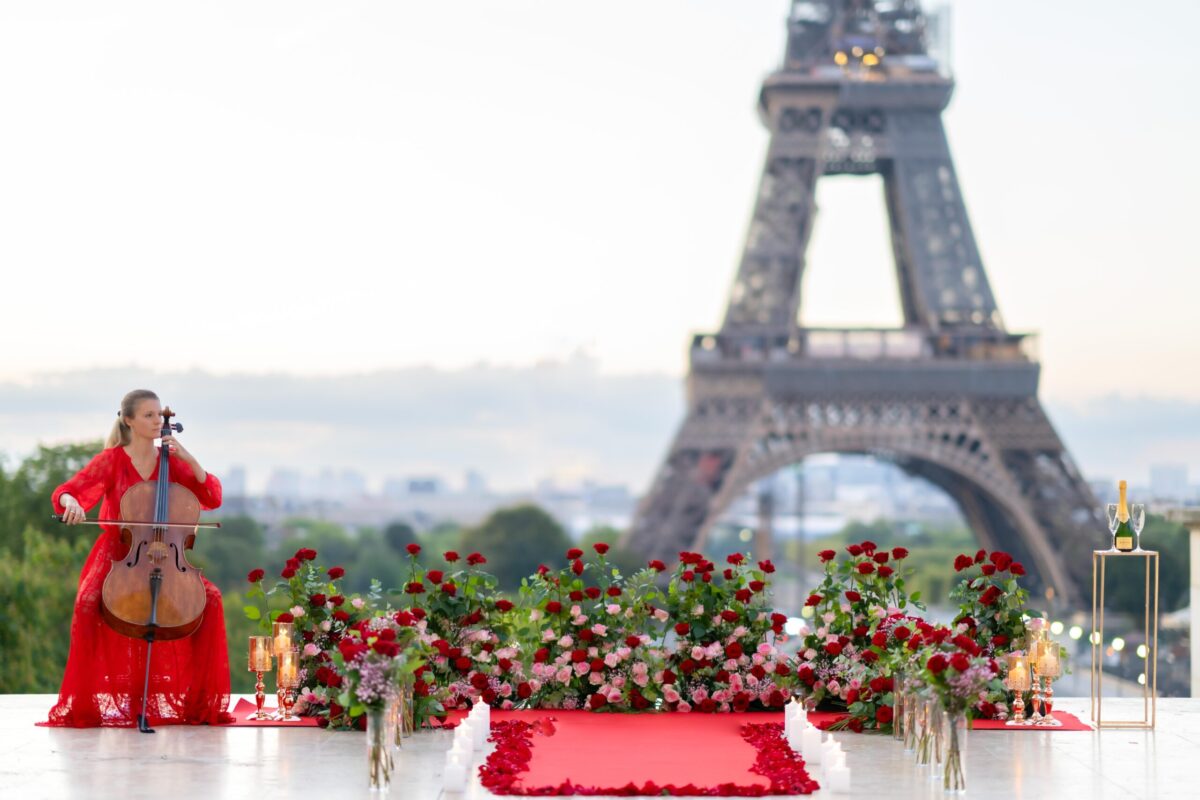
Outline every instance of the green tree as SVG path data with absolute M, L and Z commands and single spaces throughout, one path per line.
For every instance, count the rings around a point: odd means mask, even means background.
M 222 528 L 218 530 L 201 529 L 197 534 L 194 550 L 189 556 L 189 561 L 204 570 L 204 576 L 224 591 L 240 587 L 250 569 L 265 566 L 266 557 L 265 538 L 262 526 L 251 517 L 240 515 L 221 519 Z
M 418 542 L 418 538 L 412 526 L 402 521 L 395 521 L 384 527 L 383 538 L 386 543 L 395 553 L 407 555 L 406 546 Z
M 7 547 L 14 553 L 22 552 L 25 542 L 24 532 L 29 526 L 51 537 L 65 540 L 94 539 L 98 529 L 89 526 L 81 528 L 62 525 L 52 520 L 51 495 L 55 489 L 71 477 L 103 448 L 101 441 L 53 446 L 38 445 L 36 453 L 23 461 L 11 474 L 0 468 L 0 547 Z
M 477 527 L 466 530 L 463 535 L 461 546 L 464 556 L 473 551 L 481 552 L 488 560 L 488 570 L 498 578 L 500 588 L 514 591 L 520 584 L 521 579 L 533 573 L 541 562 L 549 562 L 562 559 L 564 552 L 571 547 L 571 542 L 563 528 L 549 514 L 535 505 L 527 504 L 495 511 Z

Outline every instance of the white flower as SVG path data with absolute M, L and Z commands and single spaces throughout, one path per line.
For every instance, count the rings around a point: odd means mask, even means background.
M 332 620 L 323 620 L 320 625 L 321 630 L 327 632 L 331 630 L 332 624 Z
M 701 604 L 697 604 L 692 610 L 692 616 L 702 616 L 705 612 L 704 606 Z

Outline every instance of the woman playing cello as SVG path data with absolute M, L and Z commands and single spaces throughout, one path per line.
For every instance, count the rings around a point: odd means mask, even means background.
M 117 526 L 105 525 L 83 568 L 72 621 L 70 650 L 59 698 L 45 725 L 67 727 L 136 726 L 141 709 L 147 652 L 146 642 L 117 633 L 103 620 L 101 608 L 102 587 L 115 559 L 124 557 L 126 549 Z M 156 642 L 151 661 L 147 719 L 152 724 L 218 724 L 233 720 L 228 714 L 230 679 L 221 597 L 217 588 L 204 579 L 205 604 L 202 620 L 194 633 L 183 638 Z M 125 396 L 105 449 L 52 494 L 53 506 L 67 524 L 77 524 L 85 520 L 85 511 L 102 499 L 101 520 L 117 519 L 122 497 L 132 485 L 158 478 L 160 454 L 153 442 L 162 434 L 163 415 L 159 399 L 153 392 L 138 389 Z M 214 509 L 221 504 L 221 483 L 172 435 L 161 436 L 162 446 L 169 448 L 169 479 L 191 491 L 204 509 Z

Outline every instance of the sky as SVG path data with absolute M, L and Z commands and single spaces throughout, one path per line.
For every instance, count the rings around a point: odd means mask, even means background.
M 97 374 L 274 376 L 332 380 L 427 368 L 454 377 L 485 366 L 513 376 L 584 357 L 597 376 L 680 379 L 690 333 L 718 327 L 739 258 L 768 138 L 753 109 L 760 83 L 782 58 L 787 0 L 694 0 L 357 2 L 50 2 L 0 5 L 0 271 L 0 385 L 39 390 Z M 1141 403 L 1200 404 L 1200 329 L 1193 310 L 1200 283 L 1194 225 L 1200 130 L 1190 48 L 1165 33 L 1200 26 L 1200 3 L 1162 0 L 1152 13 L 1105 0 L 961 0 L 951 3 L 956 94 L 944 120 L 988 277 L 1010 330 L 1038 332 L 1046 402 L 1090 419 Z M 820 183 L 818 219 L 803 288 L 806 325 L 890 325 L 900 321 L 879 179 L 836 178 Z M 0 428 L 0 452 L 63 435 L 11 405 Z M 634 472 L 646 478 L 674 429 L 667 425 Z M 81 408 L 64 425 L 91 429 Z M 1133 430 L 1151 420 L 1116 419 Z

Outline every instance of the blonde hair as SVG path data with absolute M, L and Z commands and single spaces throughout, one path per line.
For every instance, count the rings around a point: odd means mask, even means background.
M 117 419 L 110 432 L 105 445 L 106 448 L 128 445 L 131 441 L 131 428 L 126 424 L 125 419 L 134 417 L 138 404 L 144 400 L 159 400 L 158 396 L 152 391 L 140 389 L 127 393 L 122 400 L 120 409 L 117 414 Z

